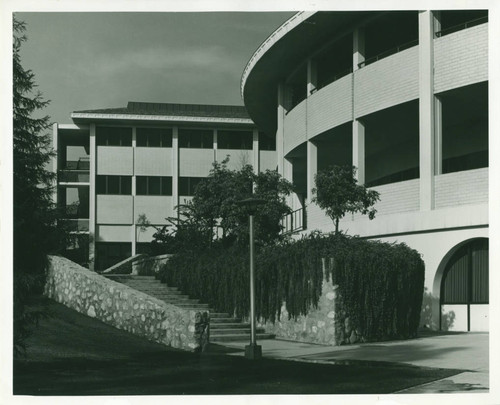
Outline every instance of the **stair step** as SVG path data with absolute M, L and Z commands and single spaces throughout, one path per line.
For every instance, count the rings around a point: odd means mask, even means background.
M 215 311 L 211 313 L 211 318 L 231 318 L 231 317 L 228 313 L 224 313 L 216 312 Z
M 131 287 L 149 289 L 158 289 L 173 290 L 177 291 L 178 289 L 177 287 L 173 287 L 160 283 L 146 283 L 148 284 L 140 283 L 134 283 L 126 282 L 122 284 L 124 284 Z
M 171 303 L 188 304 L 199 304 L 201 303 L 197 300 L 187 299 L 179 299 L 164 297 L 159 297 L 153 296 L 153 297 L 165 302 Z
M 193 304 L 185 303 L 187 304 L 181 303 L 171 303 L 171 304 L 181 308 L 190 309 L 203 309 L 208 310 L 209 308 L 207 304 Z
M 210 313 L 211 320 L 211 324 L 215 324 L 215 325 L 219 324 L 236 323 L 240 323 L 241 321 L 240 319 L 230 318 L 231 317 L 226 318 L 218 317 L 214 317 L 213 318 L 212 313 Z
M 126 284 L 128 287 L 139 290 L 139 291 L 148 292 L 170 293 L 173 294 L 182 294 L 182 292 L 176 289 L 170 288 L 160 288 L 162 287 L 156 288 L 145 288 L 141 287 L 133 286 Z
M 251 330 L 249 327 L 245 329 L 236 328 L 220 329 L 216 329 L 214 330 L 211 324 L 210 329 L 210 336 L 216 338 L 220 336 L 245 334 L 246 336 L 250 336 L 251 332 Z M 263 328 L 259 328 L 256 330 L 257 334 L 265 334 L 265 330 Z
M 180 301 L 185 300 L 190 300 L 189 296 L 180 294 L 157 293 L 152 292 L 144 292 L 147 294 L 158 298 L 175 299 Z
M 231 341 L 250 341 L 250 334 L 243 334 L 237 333 L 239 334 L 232 334 L 216 336 L 210 335 L 210 341 L 212 342 Z M 270 339 L 274 339 L 276 335 L 264 333 L 258 333 L 256 336 L 257 340 Z
M 249 329 L 250 331 L 250 324 L 246 323 L 228 322 L 224 322 L 218 323 L 220 322 L 215 322 L 211 318 L 210 326 L 211 330 L 216 330 L 216 331 L 220 330 L 229 329 Z

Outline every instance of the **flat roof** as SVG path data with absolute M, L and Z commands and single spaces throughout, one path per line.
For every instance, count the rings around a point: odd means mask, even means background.
M 125 107 L 74 111 L 70 117 L 76 122 L 87 122 L 93 120 L 123 120 L 127 121 L 134 120 L 140 121 L 195 122 L 211 122 L 216 123 L 253 124 L 244 106 L 220 105 L 192 104 L 139 102 L 131 101 Z

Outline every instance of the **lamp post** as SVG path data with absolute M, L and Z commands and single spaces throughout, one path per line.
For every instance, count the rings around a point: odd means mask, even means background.
M 253 197 L 239 201 L 238 204 L 247 209 L 249 216 L 249 235 L 250 257 L 250 310 L 251 332 L 251 340 L 249 345 L 245 346 L 245 357 L 251 359 L 260 359 L 262 356 L 262 351 L 261 346 L 257 345 L 256 340 L 256 327 L 255 304 L 255 280 L 254 257 L 254 240 L 253 217 L 258 206 L 264 204 L 265 200 L 254 198 Z

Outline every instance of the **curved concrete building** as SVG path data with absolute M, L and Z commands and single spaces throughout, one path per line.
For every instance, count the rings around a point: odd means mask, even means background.
M 331 231 L 334 223 L 312 202 L 315 173 L 331 165 L 354 164 L 358 169 L 358 181 L 380 192 L 381 201 L 376 205 L 377 215 L 373 221 L 359 215 L 349 215 L 340 222 L 341 229 L 352 235 L 392 242 L 404 242 L 421 253 L 426 265 L 425 293 L 422 322 L 436 329 L 488 331 L 488 12 L 479 10 L 457 11 L 428 11 L 360 12 L 299 12 L 270 35 L 251 58 L 242 76 L 241 91 L 247 111 L 260 130 L 269 134 L 276 133 L 277 166 L 279 171 L 296 185 L 297 192 L 290 203 L 296 211 L 286 224 L 306 232 L 316 229 Z

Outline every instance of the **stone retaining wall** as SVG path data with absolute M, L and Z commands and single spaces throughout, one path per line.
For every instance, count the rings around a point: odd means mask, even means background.
M 202 350 L 208 342 L 209 328 L 209 312 L 200 312 L 192 310 L 186 310 L 164 302 L 129 287 L 106 278 L 62 257 L 51 256 L 45 292 L 48 297 L 86 315 L 96 318 L 119 329 L 125 330 L 153 341 L 184 350 L 197 351 Z
M 318 302 L 318 308 L 311 307 L 306 316 L 302 315 L 295 319 L 289 319 L 285 301 L 282 305 L 280 313 L 280 320 L 276 319 L 275 324 L 269 321 L 265 322 L 259 321 L 257 326 L 264 327 L 266 332 L 274 334 L 279 338 L 296 341 L 331 345 L 333 346 L 347 344 L 353 344 L 365 341 L 359 330 L 358 331 L 349 319 L 345 317 L 345 311 L 342 310 L 342 301 L 338 291 L 338 285 L 333 285 L 331 281 L 324 279 L 322 286 L 322 292 Z

